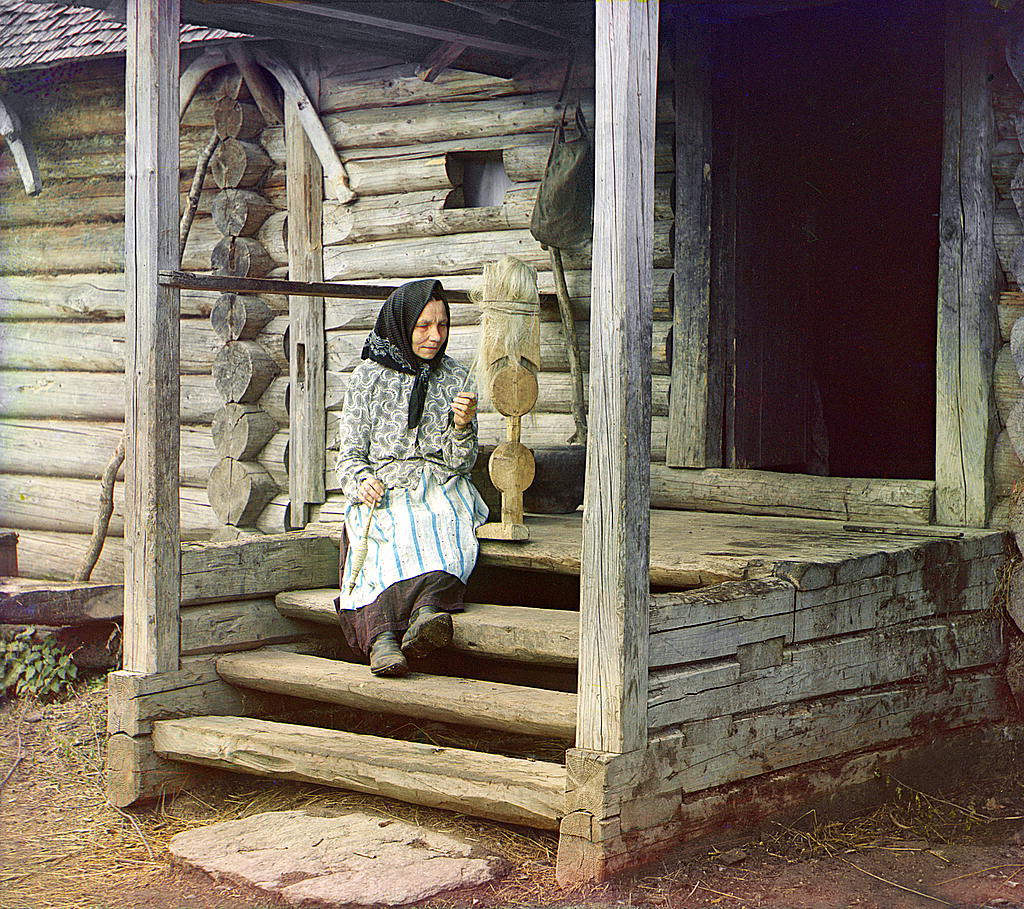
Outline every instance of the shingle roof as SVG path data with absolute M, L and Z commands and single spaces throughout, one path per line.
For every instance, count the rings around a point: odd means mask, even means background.
M 76 59 L 124 55 L 126 49 L 126 26 L 106 13 L 91 8 L 25 0 L 0 0 L 0 70 L 45 66 Z M 184 45 L 236 37 L 235 33 L 216 28 L 186 24 L 182 26 L 180 41 Z

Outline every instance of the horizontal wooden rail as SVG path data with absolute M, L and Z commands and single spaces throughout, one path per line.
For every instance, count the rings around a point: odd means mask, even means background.
M 159 283 L 163 286 L 189 290 L 210 291 L 245 294 L 276 294 L 363 299 L 385 299 L 395 290 L 395 286 L 345 284 L 326 282 L 307 282 L 268 278 L 254 278 L 211 275 L 180 271 L 160 271 Z M 473 302 L 466 292 L 445 290 L 445 295 L 450 303 L 468 303 Z

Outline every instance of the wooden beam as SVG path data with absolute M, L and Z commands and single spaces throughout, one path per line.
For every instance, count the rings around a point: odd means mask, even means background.
M 326 464 L 325 365 L 324 296 L 293 295 L 289 307 L 289 382 L 290 400 L 289 423 L 290 436 L 288 466 L 291 527 L 303 527 L 308 519 L 307 505 L 322 503 L 326 498 L 324 477 Z M 308 97 L 285 93 L 285 134 L 287 173 L 289 278 L 305 282 L 323 282 L 323 193 L 324 170 L 303 126 L 300 103 L 308 104 Z M 314 97 L 319 96 L 319 73 L 307 66 L 308 77 L 316 80 L 317 85 L 306 85 Z
M 549 59 L 561 56 L 564 52 L 555 48 L 550 40 L 542 37 L 539 33 L 509 24 L 488 34 L 465 26 L 465 17 L 446 15 L 441 7 L 431 11 L 431 21 L 414 21 L 418 11 L 414 4 L 390 2 L 386 7 L 369 10 L 361 0 L 357 3 L 346 3 L 336 0 L 330 5 L 290 0 L 288 9 L 298 13 L 355 23 L 373 28 L 442 41 L 458 42 L 481 50 L 521 57 Z M 277 5 L 280 0 L 255 0 L 255 2 Z M 506 39 L 503 35 L 513 35 Z
M 10 149 L 22 180 L 25 191 L 28 195 L 37 195 L 42 188 L 37 159 L 32 143 L 23 133 L 19 118 L 0 97 L 0 132 Z
M 995 135 L 989 88 L 990 54 L 985 27 L 971 7 L 958 1 L 947 3 L 944 138 L 940 205 L 936 428 L 936 518 L 942 524 L 976 526 L 986 525 L 992 492 L 992 450 L 996 431 L 992 385 L 996 344 L 996 312 L 999 270 L 993 238 L 995 195 L 991 172 L 991 158 Z
M 124 669 L 148 673 L 178 669 L 178 633 L 180 528 L 178 498 L 179 442 L 179 291 L 159 284 L 158 272 L 178 266 L 178 206 L 179 142 L 178 115 L 180 0 L 139 0 L 128 5 L 126 78 L 125 233 L 126 341 L 127 401 L 125 423 L 127 446 L 125 497 L 125 588 Z
M 467 46 L 463 43 L 454 41 L 439 43 L 417 67 L 416 72 L 418 78 L 426 82 L 432 82 L 452 63 L 465 51 Z
M 307 295 L 337 298 L 385 300 L 397 287 L 390 286 L 298 281 L 270 278 L 254 278 L 200 274 L 170 269 L 159 272 L 160 284 L 165 287 L 203 291 L 211 291 L 247 294 L 264 294 Z M 446 290 L 446 296 L 450 303 L 473 303 L 468 292 Z
M 649 578 L 652 287 L 654 140 L 659 3 L 631 1 L 597 3 L 596 94 L 597 121 L 595 167 L 595 204 L 591 320 L 590 422 L 581 568 L 581 628 L 577 743 L 580 748 L 619 754 L 644 747 L 646 740 L 647 667 Z
M 684 17 L 678 24 L 675 53 L 676 168 L 672 378 L 666 462 L 671 467 L 714 467 L 722 465 L 723 401 L 723 370 L 721 346 L 715 342 L 720 322 L 712 311 L 711 284 L 711 215 L 712 207 L 710 75 L 706 49 L 707 33 L 694 21 Z

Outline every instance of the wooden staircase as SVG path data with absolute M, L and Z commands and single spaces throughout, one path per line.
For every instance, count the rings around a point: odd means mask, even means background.
M 153 748 L 163 757 L 251 774 L 313 782 L 527 826 L 555 830 L 564 811 L 565 767 L 558 763 L 372 735 L 242 717 L 204 716 L 155 722 Z M 375 678 L 364 665 L 284 650 L 267 649 L 226 654 L 217 660 L 217 673 L 224 681 L 236 687 L 338 705 L 376 715 L 388 714 L 563 742 L 568 749 L 575 742 L 576 694 L 546 688 L 420 672 L 399 679 Z M 538 666 L 564 672 L 575 667 L 578 650 L 578 612 L 485 604 L 467 604 L 465 612 L 454 616 L 453 642 L 444 653 L 459 652 L 475 663 L 516 664 L 535 675 Z M 333 602 L 337 590 L 321 589 L 277 594 L 277 609 L 287 617 L 338 627 Z

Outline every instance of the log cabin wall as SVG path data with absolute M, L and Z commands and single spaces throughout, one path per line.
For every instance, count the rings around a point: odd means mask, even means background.
M 382 66 L 363 72 L 351 72 L 358 64 L 348 58 L 339 72 L 328 59 L 321 67 L 320 113 L 358 196 L 352 204 L 324 201 L 324 280 L 393 284 L 420 277 L 438 277 L 449 290 L 475 290 L 485 263 L 512 253 L 537 267 L 542 294 L 555 291 L 547 252 L 529 235 L 529 220 L 560 110 L 555 107 L 563 75 L 561 67 L 542 69 L 518 79 L 506 79 L 447 69 L 432 83 L 418 79 L 413 65 Z M 658 125 L 655 254 L 654 404 L 653 457 L 664 461 L 668 410 L 668 330 L 670 325 L 673 132 L 670 86 L 666 72 Z M 362 345 L 380 306 L 377 302 L 326 300 L 327 505 L 313 515 L 329 519 L 338 509 L 333 454 L 347 375 L 359 361 Z M 557 307 L 552 297 L 542 304 L 542 368 L 539 400 L 534 413 L 523 422 L 524 442 L 534 445 L 564 444 L 573 433 L 570 374 Z M 463 208 L 463 154 L 484 152 L 498 154 L 510 183 L 501 205 Z M 566 255 L 567 282 L 573 302 L 584 368 L 589 367 L 589 250 Z M 480 312 L 475 305 L 454 305 L 448 353 L 468 364 L 476 353 Z M 278 168 L 267 183 L 273 184 L 286 161 L 283 130 L 266 129 L 261 140 Z M 503 437 L 504 418 L 485 407 L 480 416 L 480 443 L 495 444 Z M 594 121 L 592 76 L 583 73 L 582 105 L 591 128 Z
M 121 435 L 124 415 L 124 65 L 122 60 L 106 60 L 4 75 L 4 93 L 17 109 L 38 153 L 43 190 L 28 197 L 8 155 L 0 161 L 0 496 L 0 523 L 19 532 L 20 571 L 27 577 L 71 577 L 86 549 L 97 508 L 100 476 Z M 181 519 L 184 539 L 207 539 L 224 529 L 210 503 L 206 484 L 220 457 L 210 428 L 224 402 L 211 373 L 224 341 L 209 320 L 218 295 L 187 291 L 181 293 Z M 181 127 L 181 192 L 188 192 L 198 156 L 210 136 L 220 81 L 206 79 L 185 114 Z M 281 488 L 288 489 L 283 460 L 287 440 L 286 379 L 276 377 L 259 402 L 274 420 L 275 432 L 256 458 Z M 222 237 L 210 214 L 219 186 L 208 176 L 183 259 L 184 268 L 209 272 L 212 252 Z M 117 484 L 110 534 L 92 579 L 117 582 L 122 576 L 121 482 Z M 255 340 L 279 370 L 286 370 L 283 347 L 287 299 L 267 298 L 274 316 Z M 284 530 L 285 497 L 278 496 L 255 521 L 264 531 Z M 283 187 L 270 184 L 266 192 L 283 197 Z M 286 261 L 285 250 L 268 246 Z
M 997 253 L 1006 288 L 1000 295 L 998 309 L 999 335 L 994 373 L 994 394 L 999 426 L 993 453 L 993 507 L 990 519 L 990 527 L 1008 526 L 1010 500 L 1016 484 L 1024 479 L 1024 385 L 1024 320 L 1024 243 L 1024 231 L 1016 200 L 1024 201 L 1024 133 L 1019 128 L 1024 101 L 1024 92 L 1003 59 L 997 59 L 991 88 L 996 127 L 996 145 L 993 151 L 992 171 L 997 197 L 994 228 Z

